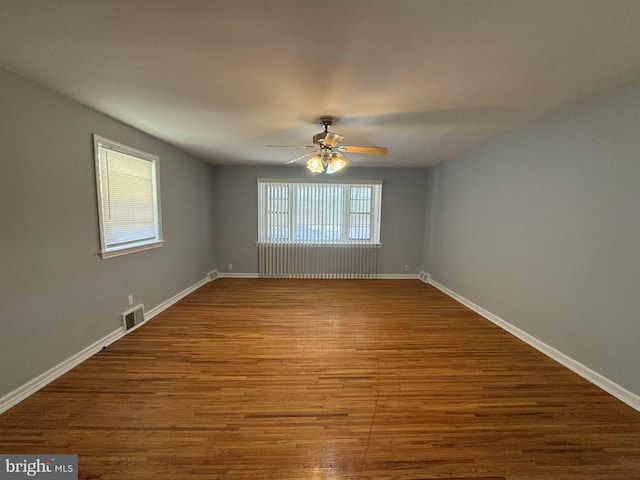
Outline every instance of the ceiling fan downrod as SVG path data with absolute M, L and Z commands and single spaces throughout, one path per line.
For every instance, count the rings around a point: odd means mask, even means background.
M 328 128 L 332 125 L 334 120 L 333 117 L 329 116 L 323 116 L 319 118 L 319 120 L 322 127 L 323 125 L 325 133 L 326 132 L 328 132 Z

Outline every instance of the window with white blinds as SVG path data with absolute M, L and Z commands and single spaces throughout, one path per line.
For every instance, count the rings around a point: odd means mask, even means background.
M 99 219 L 101 239 L 101 256 L 105 258 L 161 246 L 162 242 L 159 185 L 159 158 L 98 136 L 94 135 L 94 141 Z
M 258 243 L 334 244 L 380 244 L 380 225 L 382 181 L 347 183 L 316 183 L 299 180 L 258 179 Z

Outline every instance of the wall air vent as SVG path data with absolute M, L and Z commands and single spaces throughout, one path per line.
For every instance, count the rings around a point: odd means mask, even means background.
M 218 274 L 217 270 L 214 270 L 208 273 L 208 277 L 209 281 L 212 281 L 217 279 L 218 278 Z
M 144 305 L 141 304 L 129 310 L 122 313 L 123 326 L 125 333 L 133 329 L 139 325 L 144 322 Z

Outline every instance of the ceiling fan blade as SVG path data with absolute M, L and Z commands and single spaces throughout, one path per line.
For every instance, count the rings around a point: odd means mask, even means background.
M 293 159 L 286 162 L 284 163 L 287 164 L 291 164 L 299 161 L 305 158 L 310 157 L 317 154 L 317 152 L 313 151 L 297 157 Z
M 364 146 L 339 146 L 338 149 L 341 152 L 351 153 L 368 154 L 374 154 L 385 155 L 388 153 L 388 149 L 386 147 Z
M 314 149 L 317 147 L 315 146 L 304 146 L 284 145 L 266 145 L 266 147 L 271 148 L 288 148 L 307 149 Z

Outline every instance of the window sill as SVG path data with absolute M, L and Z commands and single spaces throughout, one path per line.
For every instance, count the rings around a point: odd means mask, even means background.
M 99 253 L 102 259 L 106 259 L 124 255 L 137 252 L 158 248 L 163 245 L 164 241 L 158 241 L 150 243 L 126 247 L 124 248 L 105 251 Z

